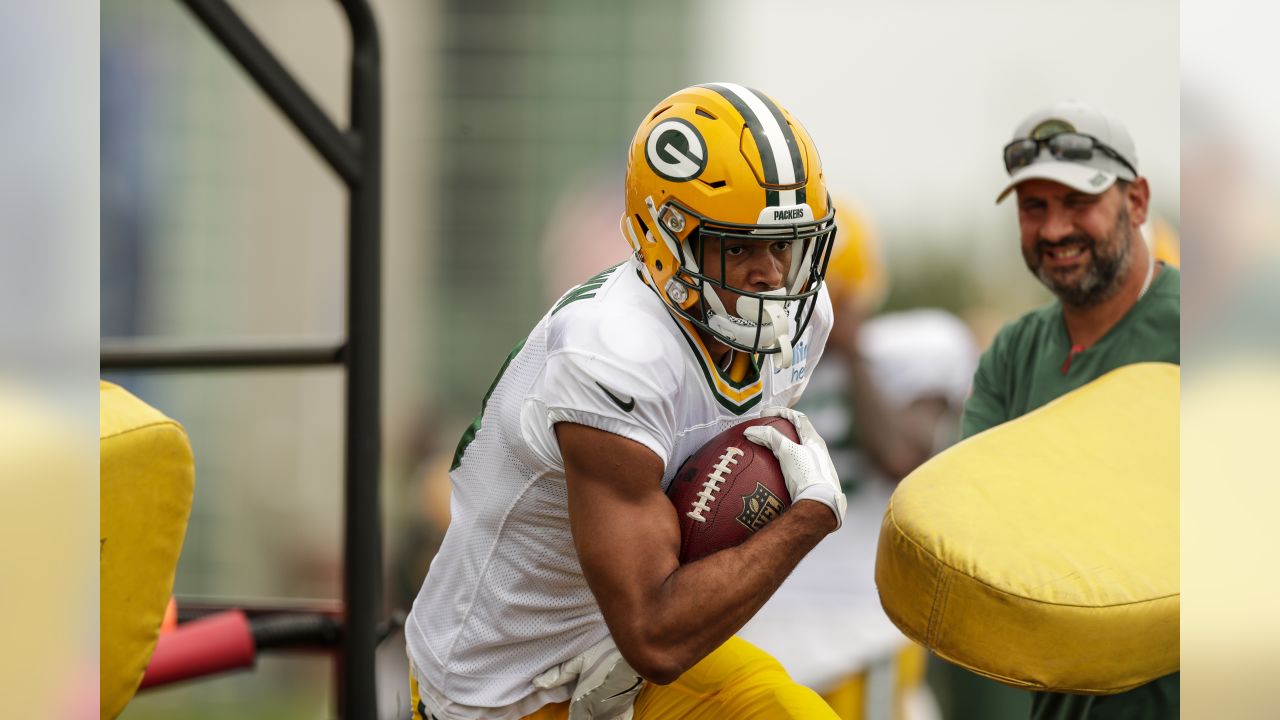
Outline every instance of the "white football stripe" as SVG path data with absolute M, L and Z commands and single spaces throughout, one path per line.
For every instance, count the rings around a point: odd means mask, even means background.
M 779 184 L 784 185 L 794 184 L 796 179 L 790 151 L 785 140 L 785 137 L 776 119 L 765 104 L 754 92 L 740 85 L 732 83 L 718 83 L 718 85 L 732 92 L 740 98 L 756 116 L 764 132 L 773 155 Z M 780 205 L 795 204 L 794 193 L 790 202 L 783 200 Z

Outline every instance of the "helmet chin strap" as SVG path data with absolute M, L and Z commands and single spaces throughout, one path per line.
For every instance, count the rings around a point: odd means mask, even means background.
M 787 331 L 789 327 L 789 322 L 785 310 L 785 303 L 775 300 L 766 300 L 762 302 L 765 316 L 769 318 L 767 325 L 773 328 L 774 342 L 779 348 L 778 359 L 778 365 L 783 368 L 790 367 L 794 360 L 792 343 Z M 755 298 L 745 297 L 740 297 L 737 304 L 740 316 L 755 315 L 762 301 Z M 779 294 L 784 294 L 783 288 L 772 292 Z
M 778 351 L 777 363 L 781 368 L 789 367 L 794 359 L 792 343 L 788 334 L 789 322 L 783 301 L 742 296 L 737 299 L 737 315 L 731 317 L 715 292 L 709 292 L 704 295 L 711 307 L 708 323 L 714 330 L 744 345 L 749 345 L 756 342 L 757 330 L 759 334 L 759 348 L 767 350 L 776 347 Z M 780 288 L 762 294 L 769 295 L 785 295 L 785 288 Z M 762 305 L 764 322 L 758 325 L 752 318 L 761 317 Z

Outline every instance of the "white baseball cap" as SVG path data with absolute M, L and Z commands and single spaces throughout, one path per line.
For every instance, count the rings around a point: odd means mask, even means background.
M 1014 131 L 1011 143 L 1023 139 L 1045 140 L 1060 133 L 1075 133 L 1091 136 L 1124 159 L 1131 167 L 1103 152 L 1093 152 L 1091 158 L 1078 160 L 1060 159 L 1054 156 L 1047 146 L 1042 145 L 1035 160 L 1011 173 L 1009 180 L 996 199 L 998 204 L 1021 182 L 1032 179 L 1045 179 L 1061 183 L 1078 191 L 1093 194 L 1102 193 L 1112 186 L 1118 178 L 1128 181 L 1135 180 L 1138 163 L 1135 147 L 1129 132 L 1119 121 L 1080 101 L 1065 100 L 1032 113 L 1021 122 Z
M 939 396 L 958 407 L 962 405 L 969 391 L 980 352 L 972 331 L 959 318 L 947 311 L 931 308 L 917 309 L 882 314 L 866 321 L 860 332 L 859 345 L 868 363 L 871 378 L 891 408 L 904 409 L 914 401 L 931 396 Z

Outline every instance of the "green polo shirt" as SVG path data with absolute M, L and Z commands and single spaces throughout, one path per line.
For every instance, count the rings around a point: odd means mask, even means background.
M 962 437 L 968 437 L 1023 415 L 1123 365 L 1152 361 L 1180 364 L 1180 274 L 1176 268 L 1164 267 L 1149 289 L 1120 321 L 1090 348 L 1073 352 L 1059 302 L 1052 303 L 1029 313 L 1002 328 L 980 360 L 962 422 Z M 1033 693 L 1032 720 L 1105 719 L 1160 720 L 1179 716 L 1179 673 L 1174 673 L 1127 692 L 1106 696 L 1093 696 L 1058 693 Z
M 974 378 L 971 398 L 966 402 L 962 424 L 962 437 L 966 437 L 1021 416 L 1121 366 L 1150 361 L 1180 364 L 1180 274 L 1176 268 L 1164 267 L 1149 289 L 1120 321 L 1092 346 L 1073 355 L 1060 304 L 1056 302 L 1032 311 L 1002 328 L 987 351 L 982 355 Z

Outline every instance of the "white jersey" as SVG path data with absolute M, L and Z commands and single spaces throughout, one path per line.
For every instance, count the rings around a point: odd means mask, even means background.
M 774 406 L 789 406 L 800 396 L 827 340 L 832 322 L 832 302 L 823 287 L 808 327 L 796 341 L 793 367 L 775 368 L 770 354 L 758 372 L 735 384 L 717 370 L 699 336 L 674 319 L 655 292 L 640 279 L 638 262 L 630 260 L 565 293 L 508 360 L 491 389 L 473 437 L 464 439 L 452 473 L 451 524 L 406 623 L 408 650 L 428 710 L 439 718 L 520 718 L 546 704 L 570 699 L 571 686 L 540 690 L 531 685 L 533 677 L 589 648 L 608 634 L 600 609 L 584 578 L 570 533 L 564 466 L 553 427 L 558 422 L 578 423 L 629 438 L 652 450 L 664 462 L 664 491 L 682 462 L 715 435 Z

